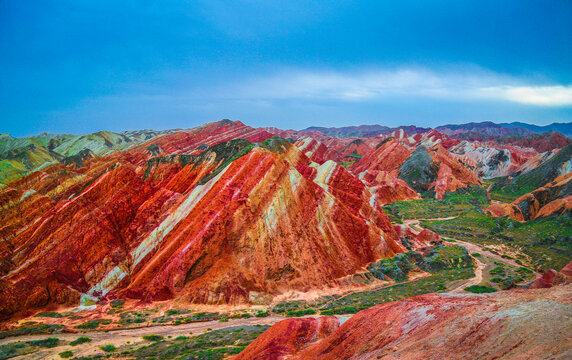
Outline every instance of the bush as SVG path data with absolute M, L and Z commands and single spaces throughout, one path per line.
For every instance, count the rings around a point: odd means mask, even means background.
M 533 274 L 533 271 L 529 269 L 524 267 L 520 267 L 517 271 L 518 273 L 529 274 Z
M 297 317 L 307 315 L 311 315 L 316 313 L 316 310 L 312 309 L 308 309 L 304 310 L 297 310 L 289 311 L 285 314 L 288 316 L 290 316 Z
M 37 314 L 33 317 L 45 317 L 58 318 L 62 318 L 63 316 L 62 314 L 55 312 L 42 312 Z
M 98 319 L 94 320 L 89 320 L 84 323 L 80 324 L 76 326 L 75 327 L 79 329 L 96 329 L 100 324 L 105 325 L 107 325 L 111 323 L 111 321 L 106 319 Z
M 59 356 L 62 358 L 69 358 L 73 356 L 73 352 L 68 350 L 69 351 L 66 351 L 59 353 Z
M 118 299 L 110 301 L 110 306 L 113 308 L 118 308 L 122 307 L 125 302 L 125 300 L 123 299 Z
M 506 272 L 504 268 L 500 266 L 498 266 L 491 270 L 490 269 L 490 274 L 492 275 L 496 275 L 505 276 L 506 274 Z
M 118 349 L 113 345 L 110 344 L 106 345 L 100 346 L 100 349 L 106 352 L 114 352 Z
M 87 337 L 81 336 L 83 337 L 79 337 L 75 340 L 71 342 L 70 343 L 71 346 L 75 346 L 80 344 L 87 343 L 93 341 L 88 337 Z
M 489 293 L 496 292 L 497 290 L 493 288 L 488 286 L 477 285 L 473 285 L 468 287 L 467 287 L 463 290 L 474 293 Z
M 154 335 L 144 335 L 141 337 L 145 340 L 150 341 L 160 341 L 164 339 L 164 337 L 160 335 L 156 335 L 152 334 Z
M 44 339 L 32 341 L 28 341 L 28 344 L 32 346 L 36 346 L 40 347 L 51 348 L 58 346 L 59 342 L 59 338 L 50 338 L 52 337 Z

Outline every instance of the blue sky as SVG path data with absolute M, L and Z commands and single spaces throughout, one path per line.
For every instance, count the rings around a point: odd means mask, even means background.
M 315 1 L 198 0 L 194 1 L 31 1 L 0 0 L 0 131 L 22 136 L 44 131 L 86 133 L 105 129 L 115 131 L 146 128 L 186 128 L 227 117 L 250 125 L 300 129 L 310 126 L 337 126 L 367 124 L 432 126 L 472 121 L 548 123 L 572 121 L 572 1 L 483 0 Z

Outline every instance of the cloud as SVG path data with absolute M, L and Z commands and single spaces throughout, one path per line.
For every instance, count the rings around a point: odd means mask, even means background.
M 542 106 L 568 106 L 572 105 L 572 86 L 565 86 L 557 85 L 555 86 L 508 86 L 494 87 L 482 89 L 483 93 L 489 93 L 492 97 L 497 96 L 506 100 L 519 103 Z
M 423 69 L 397 69 L 395 70 L 372 70 L 352 73 L 294 70 L 288 70 L 275 74 L 248 79 L 237 84 L 226 84 L 224 88 L 216 91 L 218 97 L 240 100 L 284 100 L 288 99 L 303 100 L 328 100 L 353 102 L 358 101 L 372 101 L 388 98 L 432 98 L 444 100 L 481 101 L 485 100 L 492 101 L 511 102 L 536 106 L 560 107 L 572 105 L 572 86 L 527 84 L 524 80 L 481 70 L 470 72 L 440 72 Z

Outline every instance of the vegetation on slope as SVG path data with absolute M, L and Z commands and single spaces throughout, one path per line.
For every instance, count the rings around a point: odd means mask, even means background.
M 393 220 L 439 218 L 457 216 L 471 210 L 486 208 L 489 204 L 485 189 L 478 186 L 471 186 L 450 193 L 446 193 L 443 200 L 437 200 L 433 198 L 428 198 L 417 200 L 400 201 L 384 206 L 384 210 Z
M 420 253 L 412 252 L 401 254 L 393 258 L 383 259 L 367 267 L 372 275 L 383 280 L 392 279 L 398 281 L 403 281 L 407 279 L 406 275 L 415 268 L 420 268 L 431 273 L 431 276 L 391 286 L 382 287 L 374 290 L 357 292 L 322 297 L 312 302 L 296 301 L 287 301 L 279 303 L 273 308 L 273 312 L 292 316 L 312 310 L 319 310 L 322 315 L 345 314 L 357 313 L 357 312 L 385 302 L 390 302 L 410 297 L 429 293 L 442 292 L 446 291 L 450 283 L 457 280 L 467 279 L 474 276 L 473 265 L 470 257 L 464 247 L 457 245 L 452 246 L 438 246 L 433 249 L 424 258 Z
M 543 218 L 522 223 L 506 218 L 496 218 L 479 211 L 472 210 L 454 219 L 435 221 L 422 221 L 422 226 L 436 232 L 441 235 L 484 245 L 506 245 L 529 256 L 534 267 L 543 271 L 550 269 L 560 269 L 568 263 L 572 257 L 572 219 L 568 216 Z

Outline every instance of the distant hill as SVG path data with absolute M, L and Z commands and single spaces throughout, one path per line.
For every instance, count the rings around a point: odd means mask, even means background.
M 536 133 L 541 133 L 550 131 L 554 131 L 559 132 L 563 134 L 567 137 L 572 137 L 572 123 L 554 123 L 544 126 L 540 126 L 518 122 L 514 122 L 510 123 L 502 123 L 498 125 L 508 128 L 525 128 L 530 130 Z
M 392 128 L 380 125 L 360 125 L 358 126 L 336 127 L 311 127 L 301 130 L 303 132 L 307 132 L 318 131 L 327 136 L 342 138 L 353 137 L 373 137 L 380 134 L 389 134 L 396 130 L 402 129 L 409 135 L 426 132 L 432 129 L 428 128 L 423 128 L 412 125 L 408 126 L 403 126 Z
M 366 135 L 370 136 L 374 136 L 385 131 L 389 131 L 391 129 L 389 127 L 380 125 L 361 125 L 357 126 L 337 127 L 309 127 L 300 131 L 306 132 L 317 131 L 322 133 L 327 136 L 337 137 L 341 138 L 346 137 L 365 137 Z
M 516 126 L 511 128 L 508 128 L 492 122 L 470 122 L 472 123 L 460 124 L 453 124 L 436 127 L 435 130 L 450 136 L 456 135 L 469 132 L 475 132 L 482 135 L 493 136 L 521 135 L 528 135 L 535 132 L 526 128 Z

